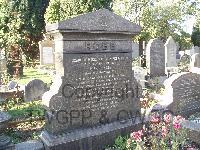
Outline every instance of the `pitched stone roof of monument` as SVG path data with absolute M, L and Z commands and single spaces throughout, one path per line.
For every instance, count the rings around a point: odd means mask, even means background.
M 114 33 L 133 34 L 137 34 L 141 31 L 141 27 L 140 26 L 129 21 L 120 16 L 117 15 L 110 11 L 106 9 L 100 9 L 100 10 L 93 12 L 85 14 L 66 20 L 46 26 L 46 31 L 49 32 L 53 31 L 58 30 L 65 32 L 85 32 L 110 33 Z

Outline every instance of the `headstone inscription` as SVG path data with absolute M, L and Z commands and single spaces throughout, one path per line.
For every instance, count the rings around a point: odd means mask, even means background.
M 200 54 L 199 53 L 195 53 L 197 54 L 192 55 L 191 60 L 192 58 L 190 65 L 192 67 L 196 67 L 200 68 Z
M 176 58 L 177 46 L 175 42 L 171 36 L 167 39 L 167 40 L 165 44 L 165 61 L 166 67 L 175 67 L 177 66 L 176 62 Z
M 44 40 L 39 42 L 40 56 L 40 65 L 53 65 L 54 63 L 54 54 L 53 45 L 53 41 L 46 38 Z
M 42 80 L 36 79 L 34 79 L 30 81 L 25 87 L 25 100 L 26 102 L 36 100 L 41 100 L 44 93 L 48 90 L 46 85 Z
M 169 96 L 172 98 L 172 102 L 168 107 L 176 114 L 182 115 L 183 117 L 187 117 L 186 118 L 195 113 L 200 112 L 200 92 L 199 94 L 200 86 L 200 75 L 195 73 L 182 73 L 173 77 L 173 76 L 168 79 L 170 82 L 171 88 L 168 85 L 168 89 L 169 91 L 171 90 L 172 96 Z M 169 79 L 172 78 L 172 80 Z
M 47 26 L 47 32 L 54 36 L 55 44 L 55 64 L 56 72 L 62 76 L 54 81 L 50 91 L 46 92 L 43 97 L 42 101 L 47 111 L 46 118 L 46 130 L 41 134 L 41 138 L 47 147 L 54 148 L 64 147 L 66 149 L 101 149 L 106 145 L 113 141 L 116 136 L 122 131 L 128 130 L 136 124 L 126 122 L 121 125 L 119 120 L 129 120 L 130 114 L 134 115 L 135 113 L 140 112 L 139 98 L 141 94 L 139 85 L 133 76 L 132 67 L 132 43 L 131 38 L 140 32 L 141 27 L 126 20 L 105 9 L 97 11 L 76 17 L 53 25 Z M 55 134 L 67 133 L 60 138 Z
M 165 76 L 165 52 L 164 43 L 159 39 L 151 39 L 148 43 L 146 49 L 146 59 L 148 72 L 152 78 L 153 77 Z

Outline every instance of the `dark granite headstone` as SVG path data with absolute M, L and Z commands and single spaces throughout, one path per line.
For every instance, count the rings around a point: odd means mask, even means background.
M 200 75 L 195 73 L 186 73 L 182 74 L 173 76 L 168 79 L 168 83 L 171 84 L 172 91 L 173 97 L 172 95 L 173 101 L 168 107 L 176 114 L 182 115 L 183 116 L 187 118 L 188 117 L 193 114 L 197 112 L 200 112 Z M 169 89 L 168 89 L 169 91 L 171 90 Z
M 74 149 L 98 149 L 102 148 L 110 142 L 113 142 L 114 138 L 122 132 L 130 131 L 135 124 L 129 120 L 137 113 L 140 112 L 140 104 L 141 88 L 133 76 L 132 67 L 132 37 L 140 32 L 141 28 L 137 25 L 132 23 L 117 15 L 105 9 L 98 11 L 79 16 L 53 25 L 47 26 L 47 32 L 53 36 L 55 41 L 55 65 L 56 71 L 59 75 L 52 85 L 50 91 L 46 92 L 42 99 L 44 105 L 47 111 L 46 116 L 46 130 L 42 133 L 41 137 L 43 141 L 49 149 L 53 148 Z M 126 122 L 121 123 L 121 119 Z M 63 133 L 60 139 L 60 133 Z
M 148 43 L 146 49 L 146 60 L 147 64 L 148 72 L 152 78 L 153 77 L 165 76 L 165 52 L 164 43 L 159 39 L 151 39 Z

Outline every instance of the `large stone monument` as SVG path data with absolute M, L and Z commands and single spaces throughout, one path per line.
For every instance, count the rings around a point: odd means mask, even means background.
M 46 149 L 55 149 L 94 150 L 102 149 L 107 145 L 112 144 L 115 138 L 122 134 L 127 134 L 132 130 L 136 130 L 139 124 L 136 125 L 136 114 L 140 113 L 140 103 L 139 99 L 141 94 L 141 88 L 133 76 L 132 67 L 132 37 L 141 32 L 141 27 L 128 21 L 125 19 L 105 9 L 90 13 L 50 25 L 46 27 L 47 33 L 54 37 L 55 45 L 55 65 L 57 77 L 52 85 L 50 90 L 43 95 L 42 101 L 46 109 L 46 128 L 40 136 L 45 145 Z
M 177 45 L 171 36 L 167 39 L 167 40 L 165 44 L 165 61 L 166 67 L 175 67 L 177 66 L 176 59 Z
M 164 43 L 159 39 L 151 39 L 148 43 L 146 49 L 146 59 L 148 72 L 152 78 L 153 77 L 165 76 L 165 52 Z

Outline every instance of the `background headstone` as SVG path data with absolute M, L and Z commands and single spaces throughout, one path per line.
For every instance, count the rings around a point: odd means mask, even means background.
M 148 43 L 146 49 L 146 57 L 148 72 L 150 75 L 152 77 L 165 76 L 165 52 L 164 43 L 159 39 L 151 39 Z
M 139 57 L 139 44 L 132 42 L 132 48 L 133 52 L 132 53 L 132 57 L 133 59 Z
M 167 107 L 171 110 L 176 114 L 181 115 L 186 118 L 193 114 L 197 112 L 200 112 L 200 92 L 199 94 L 200 88 L 200 75 L 195 73 L 181 73 L 183 74 L 178 74 L 174 75 L 165 81 L 166 85 L 165 84 L 165 89 L 170 92 L 165 92 L 167 93 L 171 93 L 171 96 L 167 96 L 169 97 L 169 101 L 172 101 L 172 103 Z
M 46 130 L 42 133 L 41 138 L 45 145 L 53 149 L 103 149 L 104 146 L 110 144 L 121 132 L 125 133 L 133 127 L 134 123 L 129 122 L 130 112 L 134 117 L 135 112 L 140 111 L 140 104 L 139 99 L 141 94 L 140 87 L 133 75 L 132 66 L 132 37 L 141 31 L 141 27 L 128 21 L 121 17 L 105 9 L 86 14 L 51 25 L 46 27 L 48 34 L 53 35 L 55 42 L 55 64 L 56 72 L 62 76 L 54 81 L 51 90 L 45 93 L 42 99 L 42 103 L 44 104 L 47 111 L 46 116 Z M 124 125 L 119 122 L 120 118 L 124 120 Z M 126 95 L 122 94 L 126 87 Z M 67 133 L 62 135 L 59 133 Z
M 176 61 L 176 57 L 177 47 L 175 42 L 171 36 L 167 39 L 167 40 L 165 44 L 165 59 L 166 67 L 175 67 L 177 66 Z
M 26 102 L 34 100 L 41 100 L 43 95 L 48 89 L 47 90 L 47 86 L 42 80 L 36 79 L 32 80 L 25 86 L 25 100 Z
M 39 42 L 40 56 L 40 65 L 54 65 L 54 53 L 53 46 L 54 48 L 53 41 L 48 39 L 44 39 L 44 40 Z
M 196 53 L 200 53 L 200 48 L 197 46 L 193 46 L 191 49 L 190 54 L 191 56 Z
M 192 55 L 191 60 L 192 58 L 190 65 L 192 67 L 196 67 L 200 68 L 200 54 L 199 53 L 195 53 L 197 54 Z

